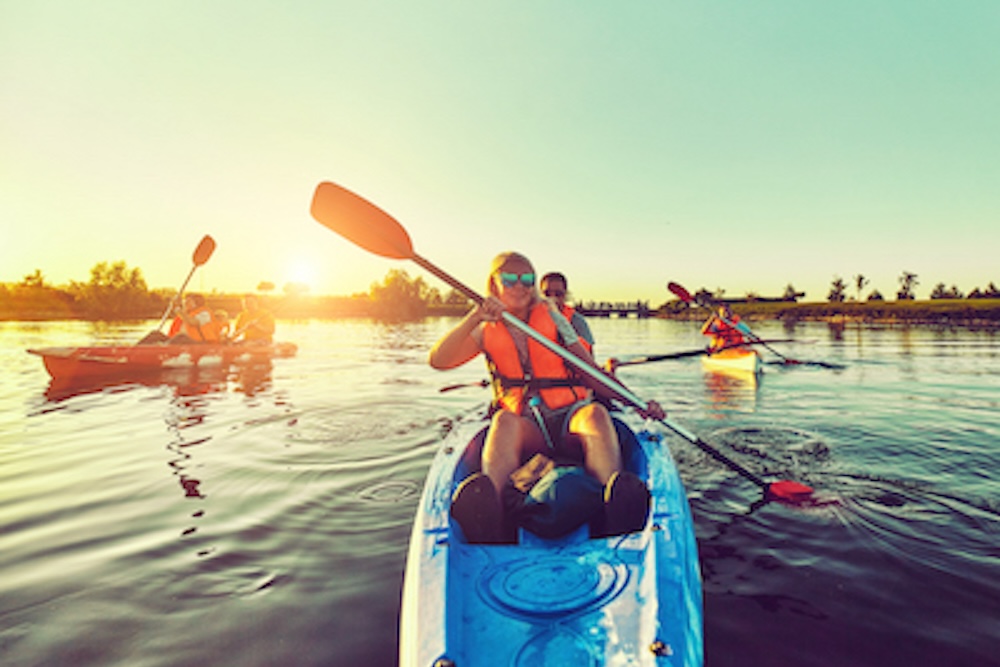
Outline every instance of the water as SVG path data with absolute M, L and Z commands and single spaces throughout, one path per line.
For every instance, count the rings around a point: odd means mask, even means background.
M 153 382 L 70 388 L 51 386 L 39 359 L 24 353 L 26 347 L 135 341 L 152 326 L 0 323 L 0 664 L 7 666 L 395 665 L 400 588 L 409 529 L 428 464 L 448 425 L 482 405 L 486 390 L 472 387 L 440 394 L 440 387 L 484 378 L 480 361 L 444 374 L 426 367 L 426 351 L 453 321 L 429 320 L 400 326 L 354 321 L 281 322 L 278 337 L 299 343 L 299 356 L 243 371 L 173 375 Z M 762 502 L 758 489 L 676 437 L 670 439 L 694 512 L 704 579 L 707 665 L 997 665 L 1000 640 L 1000 349 L 996 332 L 885 328 L 833 329 L 817 323 L 790 329 L 768 323 L 754 325 L 759 335 L 800 340 L 774 346 L 786 356 L 843 363 L 845 369 L 768 365 L 760 383 L 704 373 L 697 358 L 622 368 L 621 376 L 639 396 L 658 399 L 673 418 L 766 479 L 793 479 L 817 488 L 816 502 L 803 508 Z M 598 355 L 636 356 L 690 349 L 702 344 L 694 323 L 593 319 Z

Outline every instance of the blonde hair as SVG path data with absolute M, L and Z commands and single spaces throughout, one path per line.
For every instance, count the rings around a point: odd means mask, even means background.
M 507 263 L 512 262 L 522 263 L 534 271 L 533 263 L 524 255 L 520 253 L 512 251 L 506 251 L 499 254 L 492 260 L 489 274 L 487 282 L 487 293 L 493 296 L 499 297 L 499 291 L 496 284 L 496 276 L 504 267 Z M 537 278 L 536 285 L 533 290 L 537 299 Z

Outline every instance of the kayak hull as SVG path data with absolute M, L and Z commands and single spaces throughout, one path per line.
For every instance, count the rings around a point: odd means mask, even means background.
M 711 354 L 701 356 L 703 368 L 707 370 L 732 371 L 751 374 L 755 374 L 761 371 L 759 356 L 756 351 L 748 348 L 730 348 Z
M 400 632 L 400 666 L 410 667 L 440 664 L 525 666 L 646 665 L 699 666 L 703 661 L 702 592 L 693 524 L 684 489 L 667 447 L 656 435 L 643 431 L 636 434 L 616 420 L 627 467 L 645 480 L 652 491 L 651 511 L 644 530 L 629 535 L 591 539 L 586 525 L 560 540 L 545 540 L 521 528 L 517 545 L 469 545 L 448 514 L 452 491 L 477 463 L 485 432 L 483 421 L 460 423 L 442 444 L 432 464 L 413 527 L 404 582 Z
M 175 369 L 216 368 L 241 363 L 255 363 L 273 358 L 294 356 L 298 349 L 293 343 L 273 343 L 258 345 L 233 344 L 229 345 L 199 344 L 183 345 L 155 344 L 124 346 L 56 347 L 29 349 L 28 352 L 41 357 L 47 371 L 54 380 L 80 380 L 111 377 L 119 377 Z

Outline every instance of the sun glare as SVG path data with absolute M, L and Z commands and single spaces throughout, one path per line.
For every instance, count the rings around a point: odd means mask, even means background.
M 297 259 L 289 265 L 286 273 L 287 277 L 286 282 L 290 283 L 294 283 L 305 286 L 311 290 L 315 290 L 319 274 L 318 268 L 313 262 L 301 259 Z

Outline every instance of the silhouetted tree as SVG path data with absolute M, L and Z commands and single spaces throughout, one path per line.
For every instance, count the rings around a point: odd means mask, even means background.
M 947 289 L 942 281 L 935 286 L 930 295 L 930 299 L 960 299 L 964 297 L 963 293 L 954 285 Z
M 36 269 L 33 273 L 26 275 L 21 281 L 20 286 L 31 289 L 34 288 L 44 288 L 48 286 L 45 283 L 45 279 L 40 269 Z
M 899 278 L 901 286 L 899 291 L 897 293 L 897 300 L 914 300 L 914 290 L 919 281 L 917 281 L 917 274 L 906 271 L 904 271 Z
M 845 293 L 847 286 L 841 277 L 835 276 L 834 280 L 832 281 L 830 290 L 828 294 L 828 302 L 839 303 L 845 301 Z
M 86 283 L 71 282 L 70 290 L 83 314 L 88 317 L 103 320 L 112 320 L 135 319 L 154 316 L 162 305 L 160 297 L 150 293 L 145 280 L 140 269 L 128 267 L 124 261 L 117 261 L 112 263 L 100 262 L 91 269 L 90 280 Z
M 797 291 L 791 283 L 787 284 L 782 297 L 784 301 L 796 302 L 797 300 L 805 295 L 805 293 Z
M 861 302 L 861 293 L 864 287 L 870 282 L 869 279 L 862 274 L 859 273 L 853 277 L 856 290 L 856 299 Z
M 398 320 L 415 319 L 425 315 L 430 296 L 430 288 L 420 276 L 412 280 L 405 270 L 391 269 L 381 283 L 373 283 L 369 291 L 369 296 L 376 316 L 385 319 Z

